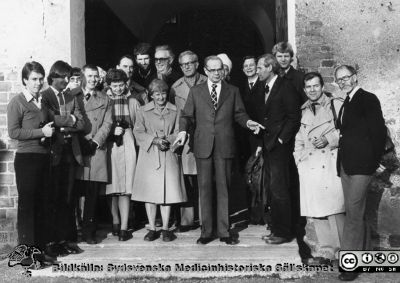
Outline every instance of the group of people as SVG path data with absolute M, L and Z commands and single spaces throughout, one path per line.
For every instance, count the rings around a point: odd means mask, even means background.
M 45 72 L 39 62 L 27 62 L 22 70 L 23 92 L 12 98 L 8 106 L 8 131 L 11 138 L 19 141 L 14 163 L 19 196 L 18 215 L 19 243 L 39 246 L 43 250 L 41 261 L 54 263 L 57 256 L 83 252 L 77 245 L 76 210 L 76 190 L 84 196 L 82 235 L 87 244 L 96 244 L 96 203 L 101 186 L 106 185 L 106 194 L 110 196 L 110 208 L 113 221 L 112 232 L 123 242 L 133 236 L 127 229 L 131 199 L 145 204 L 149 230 L 144 239 L 151 242 L 161 236 L 163 241 L 172 241 L 177 238 L 169 223 L 172 208 L 178 207 L 180 222 L 176 231 L 185 232 L 195 227 L 194 220 L 197 212 L 201 221 L 201 234 L 196 243 L 205 245 L 217 238 L 230 246 L 239 243 L 238 236 L 229 232 L 229 190 L 237 143 L 235 132 L 246 140 L 248 156 L 263 157 L 263 172 L 261 209 L 270 211 L 270 234 L 261 236 L 266 243 L 275 245 L 285 243 L 296 237 L 302 262 L 309 265 L 328 263 L 335 259 L 339 249 L 357 250 L 368 247 L 368 235 L 364 219 L 367 187 L 383 153 L 386 136 L 386 129 L 379 101 L 376 96 L 358 87 L 357 71 L 347 64 L 335 68 L 335 80 L 341 90 L 346 93 L 346 99 L 324 92 L 324 78 L 317 72 L 303 73 L 292 68 L 293 50 L 289 42 L 280 42 L 274 46 L 271 54 L 243 57 L 244 83 L 237 87 L 231 84 L 229 76 L 233 64 L 226 54 L 212 55 L 204 59 L 204 75 L 199 72 L 199 57 L 190 50 L 180 53 L 178 60 L 183 76 L 173 68 L 174 53 L 168 45 L 157 46 L 152 53 L 151 44 L 141 43 L 134 48 L 133 56 L 124 55 L 115 67 L 105 73 L 95 65 L 87 64 L 81 70 L 61 61 L 54 62 L 47 77 L 48 88 L 43 91 Z M 309 247 L 304 241 L 306 217 L 313 218 L 319 245 L 331 249 L 331 258 L 314 258 Z M 159 205 L 162 222 L 161 230 L 156 229 L 157 207 Z M 354 279 L 355 274 L 340 274 L 342 280 Z M 238 132 L 237 124 L 246 129 Z

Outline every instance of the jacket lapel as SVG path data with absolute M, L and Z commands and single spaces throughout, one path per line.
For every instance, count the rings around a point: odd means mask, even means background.
M 217 105 L 217 109 L 215 110 L 218 110 L 222 105 L 228 97 L 229 95 L 229 91 L 228 87 L 225 82 L 221 82 L 221 90 Z
M 93 95 L 92 95 L 87 102 L 85 108 L 86 111 L 92 111 L 99 108 L 104 106 L 104 102 L 102 98 L 97 93 Z
M 266 105 L 265 107 L 267 110 L 271 102 L 272 97 L 276 95 L 277 94 L 281 84 L 282 80 L 282 78 L 280 78 L 279 75 L 275 82 L 271 90 L 270 89 L 270 93 L 266 102 Z
M 206 82 L 201 86 L 202 88 L 201 94 L 205 102 L 213 109 L 214 109 L 214 107 L 213 103 L 211 99 L 211 95 L 209 91 L 207 82 Z

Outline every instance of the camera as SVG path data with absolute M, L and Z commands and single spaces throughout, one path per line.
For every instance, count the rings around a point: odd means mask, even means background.
M 124 130 L 130 127 L 129 123 L 124 120 L 119 120 L 115 122 L 115 127 L 120 127 L 124 129 Z M 123 135 L 125 134 L 123 134 L 116 136 L 117 135 L 113 135 L 113 140 L 118 147 L 122 145 L 123 143 Z

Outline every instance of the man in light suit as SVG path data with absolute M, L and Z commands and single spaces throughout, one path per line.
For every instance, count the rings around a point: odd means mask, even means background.
M 230 186 L 232 158 L 235 152 L 234 121 L 238 122 L 242 127 L 247 127 L 256 132 L 260 130 L 261 125 L 249 119 L 245 111 L 239 92 L 237 88 L 222 81 L 223 69 L 222 61 L 216 56 L 210 56 L 205 59 L 204 70 L 208 78 L 207 82 L 194 86 L 190 90 L 186 104 L 181 114 L 180 123 L 180 132 L 174 144 L 184 145 L 186 133 L 191 126 L 195 125 L 194 136 L 194 152 L 197 167 L 202 221 L 201 237 L 197 240 L 197 244 L 206 244 L 213 240 L 216 235 L 221 241 L 231 245 L 237 244 L 239 240 L 229 234 L 228 192 Z M 213 220 L 213 198 L 215 198 L 213 190 L 213 175 L 215 175 L 216 185 L 216 209 L 217 221 Z M 216 221 L 217 232 L 213 230 Z
M 339 147 L 337 163 L 337 170 L 342 182 L 345 204 L 346 215 L 341 246 L 343 250 L 358 250 L 369 249 L 368 244 L 369 235 L 365 232 L 367 227 L 364 220 L 364 216 L 366 203 L 367 189 L 374 173 L 379 166 L 379 163 L 383 153 L 387 134 L 384 120 L 379 100 L 375 95 L 362 89 L 358 86 L 358 82 L 356 70 L 352 66 L 342 65 L 335 70 L 335 79 L 341 90 L 348 94 L 343 105 L 338 114 L 338 123 L 340 131 Z M 353 280 L 359 275 L 356 273 L 340 273 L 339 279 L 345 281 Z
M 99 73 L 97 67 L 93 65 L 86 65 L 82 68 L 83 76 L 83 88 L 76 88 L 74 93 L 85 112 L 84 120 L 85 122 L 85 135 L 80 138 L 84 157 L 84 165 L 78 168 L 76 178 L 81 181 L 77 182 L 84 193 L 85 203 L 83 217 L 83 237 L 88 244 L 96 244 L 95 234 L 96 230 L 96 218 L 95 214 L 98 194 L 101 186 L 108 182 L 107 165 L 107 159 L 105 143 L 112 126 L 111 108 L 108 96 L 103 93 L 96 90 L 96 86 L 99 80 Z
M 74 253 L 74 254 L 84 252 L 76 245 L 77 239 L 77 235 L 74 212 L 75 208 L 73 198 L 73 187 L 76 167 L 83 164 L 77 133 L 79 131 L 83 131 L 84 127 L 82 112 L 76 99 L 66 89 L 71 74 L 72 68 L 68 63 L 61 61 L 57 61 L 52 66 L 48 78 L 49 88 L 42 92 L 42 107 L 57 130 L 51 141 L 51 179 L 52 189 L 49 193 L 48 197 L 48 201 L 51 208 L 47 217 L 51 219 L 48 233 L 50 244 L 46 247 L 47 252 L 55 256 L 62 256 Z

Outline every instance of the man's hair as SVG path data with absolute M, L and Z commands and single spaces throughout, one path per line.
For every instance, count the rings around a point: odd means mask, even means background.
M 242 60 L 242 68 L 243 66 L 245 61 L 250 59 L 254 59 L 254 60 L 257 64 L 256 60 L 257 61 L 255 56 L 253 55 L 247 55 L 249 56 L 244 56 Z
M 294 52 L 292 46 L 289 42 L 283 41 L 274 45 L 273 49 L 272 47 L 272 53 L 275 57 L 277 52 L 284 53 L 289 53 L 291 57 L 294 57 Z
M 132 56 L 127 54 L 122 56 L 121 56 L 118 62 L 118 65 L 120 65 L 122 60 L 125 58 L 129 59 L 130 60 L 134 63 L 135 61 L 132 57 Z
M 180 54 L 178 58 L 179 63 L 183 57 L 184 56 L 188 55 L 195 58 L 195 61 L 198 61 L 198 57 L 197 54 L 196 54 L 190 50 L 186 50 L 188 51 L 185 51 L 181 53 Z
M 119 82 L 123 81 L 125 84 L 128 80 L 128 78 L 126 74 L 123 70 L 112 68 L 114 69 L 111 69 L 107 72 L 105 80 L 106 80 L 107 85 L 109 85 L 113 82 Z
M 156 91 L 168 91 L 168 87 L 169 88 L 166 82 L 163 80 L 156 78 L 152 80 L 148 87 L 149 94 L 151 95 Z
M 152 48 L 150 44 L 145 42 L 142 42 L 135 45 L 133 53 L 135 58 L 136 58 L 137 55 L 149 55 L 150 57 L 151 52 L 151 48 Z
M 68 63 L 60 60 L 58 60 L 51 66 L 48 77 L 47 78 L 48 84 L 51 85 L 53 81 L 53 79 L 58 78 L 65 78 L 66 76 L 69 78 L 71 76 L 72 68 Z
M 261 59 L 265 60 L 264 61 L 264 66 L 267 67 L 271 65 L 273 73 L 278 74 L 279 74 L 280 68 L 280 66 L 276 58 L 271 54 L 264 54 L 260 56 L 257 61 Z
M 80 76 L 81 74 L 81 69 L 77 67 L 73 67 L 71 71 L 71 76 Z
M 208 61 L 213 60 L 217 60 L 221 62 L 221 67 L 223 67 L 223 63 L 221 59 L 218 56 L 214 55 L 209 55 L 211 56 L 207 56 L 204 60 L 204 67 L 207 68 L 207 65 Z
M 174 59 L 175 56 L 172 50 L 172 48 L 168 45 L 158 45 L 160 46 L 156 46 L 155 49 L 155 54 L 157 51 L 161 51 L 164 50 L 169 52 L 171 58 Z
M 96 65 L 92 64 L 87 64 L 83 66 L 82 69 L 82 75 L 86 70 L 87 69 L 93 70 L 98 72 L 99 72 L 99 71 Z
M 21 73 L 22 83 L 24 86 L 26 85 L 24 81 L 24 79 L 28 80 L 29 76 L 30 76 L 31 72 L 35 72 L 43 75 L 44 78 L 45 74 L 45 71 L 42 65 L 36 61 L 26 62 L 22 69 Z
M 323 78 L 321 74 L 317 72 L 310 72 L 306 74 L 305 73 L 303 80 L 303 88 L 305 87 L 305 83 L 310 80 L 317 77 L 318 78 L 322 88 L 323 85 L 324 87 L 324 82 Z
M 347 69 L 351 74 L 352 75 L 357 74 L 357 70 L 353 67 L 349 65 L 341 65 L 337 67 L 336 68 L 334 72 L 334 73 L 336 79 L 336 75 L 339 70 L 343 69 Z

